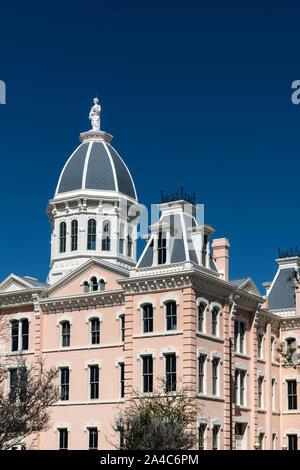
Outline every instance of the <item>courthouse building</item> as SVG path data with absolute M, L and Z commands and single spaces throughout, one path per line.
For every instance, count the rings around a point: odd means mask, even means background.
M 10 274 L 0 285 L 0 313 L 6 318 L 1 340 L 2 360 L 10 359 L 9 374 L 14 374 L 14 356 L 21 350 L 29 364 L 42 357 L 47 366 L 59 369 L 61 397 L 51 408 L 50 429 L 24 439 L 23 447 L 42 450 L 63 449 L 113 449 L 119 446 L 120 436 L 114 428 L 114 419 L 135 390 L 148 394 L 155 390 L 161 376 L 166 378 L 166 394 L 186 386 L 193 388 L 200 410 L 195 427 L 199 449 L 298 449 L 300 434 L 298 397 L 300 376 L 298 368 L 282 366 L 277 350 L 280 345 L 296 348 L 300 340 L 300 290 L 296 279 L 300 265 L 300 256 L 297 252 L 280 253 L 277 272 L 273 280 L 265 283 L 266 292 L 263 297 L 249 276 L 239 279 L 229 279 L 229 241 L 224 237 L 216 238 L 213 226 L 197 221 L 195 200 L 180 192 L 170 197 L 164 196 L 159 206 L 160 218 L 150 224 L 141 256 L 137 259 L 138 228 L 142 207 L 139 203 L 133 180 L 127 166 L 111 144 L 112 136 L 95 124 L 92 130 L 80 134 L 80 144 L 66 162 L 59 177 L 54 197 L 49 201 L 47 212 L 51 225 L 51 256 L 50 271 L 45 283 L 26 275 Z

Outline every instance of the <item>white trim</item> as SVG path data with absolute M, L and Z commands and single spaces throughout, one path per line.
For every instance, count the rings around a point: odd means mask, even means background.
M 139 360 L 144 356 L 152 356 L 153 360 L 154 359 L 156 358 L 156 354 L 154 350 L 150 349 L 145 349 L 138 351 L 136 356 L 137 358 L 137 360 Z
M 214 307 L 217 307 L 219 310 L 218 314 L 219 313 L 221 316 L 222 314 L 222 308 L 223 308 L 221 304 L 220 303 L 215 301 L 216 302 L 211 302 L 210 305 L 210 311 L 212 311 Z
M 72 363 L 66 362 L 59 362 L 61 363 L 57 363 L 56 366 L 56 370 L 58 370 L 62 368 L 69 368 L 69 370 L 72 370 Z
M 285 439 L 288 435 L 292 435 L 296 434 L 299 439 L 300 435 L 300 431 L 298 430 L 292 429 L 288 429 L 284 431 L 284 435 Z
M 208 419 L 204 418 L 198 418 L 197 423 L 197 428 L 199 428 L 201 424 L 202 424 L 206 425 L 206 429 L 209 430 L 210 428 L 210 423 Z
M 91 359 L 93 360 L 89 360 L 85 362 L 85 367 L 86 371 L 90 366 L 98 366 L 100 370 L 102 367 L 102 362 L 101 360 Z
M 125 364 L 125 358 L 123 357 L 119 358 L 118 357 L 115 361 L 115 367 L 119 367 L 120 363 Z
M 282 381 L 282 383 L 287 383 L 289 381 L 296 380 L 297 384 L 298 383 L 300 382 L 300 377 L 295 375 L 290 374 L 292 375 L 285 376 Z
M 247 365 L 240 363 L 236 363 L 235 365 L 234 363 L 234 368 L 238 370 L 240 370 L 248 372 L 249 369 Z
M 120 316 L 125 315 L 125 308 L 122 308 L 122 309 L 116 312 L 116 320 L 118 321 L 120 318 Z
M 60 423 L 59 423 L 55 425 L 54 426 L 54 431 L 57 432 L 61 429 L 67 429 L 68 433 L 69 431 L 70 433 L 71 427 L 69 424 L 62 422 Z
M 72 318 L 70 316 L 66 315 L 63 315 L 59 317 L 56 322 L 56 326 L 59 327 L 63 322 L 68 321 L 72 326 Z
M 84 166 L 82 176 L 82 180 L 81 187 L 82 189 L 86 189 L 86 177 L 89 160 L 92 147 L 94 142 L 92 141 L 91 141 L 88 146 L 87 152 L 85 158 Z
M 100 427 L 99 423 L 91 422 L 87 423 L 85 423 L 83 427 L 84 432 L 86 432 L 90 429 L 92 428 L 96 428 L 98 432 L 100 431 Z
M 202 355 L 207 357 L 208 360 L 210 360 L 210 354 L 208 350 L 204 348 L 197 348 L 197 358 L 198 358 Z
M 21 314 L 23 313 L 16 313 L 18 314 L 14 314 L 9 317 L 8 318 L 6 323 L 8 326 L 11 322 L 16 320 L 17 321 L 28 320 L 29 324 L 31 321 L 31 315 Z
M 176 354 L 176 357 L 179 357 L 179 353 L 178 348 L 172 347 L 169 347 L 161 349 L 159 353 L 159 357 L 162 358 L 166 355 L 174 353 Z
M 220 419 L 216 418 L 217 419 L 213 419 L 211 422 L 211 428 L 213 428 L 215 426 L 219 426 L 221 431 L 222 429 L 223 431 L 223 423 Z
M 202 297 L 198 297 L 196 300 L 196 305 L 198 306 L 201 304 L 199 303 L 203 303 L 207 306 L 206 307 L 209 305 L 209 301 L 206 299 Z
M 170 293 L 170 294 L 165 295 L 164 297 L 160 299 L 160 307 L 164 307 L 165 303 L 169 302 L 170 301 L 175 301 L 177 306 L 179 305 L 179 297 L 174 295 Z
M 154 310 L 155 306 L 156 308 L 156 303 L 155 299 L 153 299 L 149 297 L 145 296 L 147 297 L 144 297 L 137 302 L 137 310 L 140 310 L 143 305 L 146 304 L 151 304 Z
M 240 423 L 249 425 L 249 419 L 241 416 L 236 416 L 235 418 L 234 416 L 234 420 L 236 423 Z
M 102 321 L 102 317 L 101 313 L 93 312 L 89 313 L 86 317 L 86 321 L 85 322 L 87 325 L 92 319 L 97 318 L 98 318 L 101 323 Z
M 211 361 L 215 358 L 219 359 L 221 365 L 223 362 L 223 356 L 221 352 L 215 351 L 213 352 L 211 352 Z

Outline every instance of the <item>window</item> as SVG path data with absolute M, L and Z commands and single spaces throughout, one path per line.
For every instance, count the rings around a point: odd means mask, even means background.
M 289 434 L 291 435 L 287 435 L 288 441 L 288 450 L 294 450 L 292 451 L 298 450 L 298 438 L 297 434 Z
M 24 350 L 28 350 L 29 334 L 29 324 L 28 319 L 23 319 L 25 320 L 21 320 L 21 342 L 22 346 L 21 349 Z
M 208 236 L 206 233 L 204 236 L 202 248 L 202 265 L 205 266 L 206 266 L 206 258 L 207 250 L 208 240 Z
M 176 330 L 177 326 L 177 306 L 175 301 L 171 301 L 166 303 L 166 328 L 168 331 L 171 330 Z
M 245 323 L 241 321 L 235 320 L 234 325 L 234 350 L 235 352 L 244 353 L 245 333 Z
M 263 407 L 263 385 L 264 379 L 261 375 L 258 379 L 258 406 L 261 410 Z
M 158 249 L 157 247 L 158 253 L 158 264 L 165 264 L 166 262 L 166 234 L 160 231 L 158 237 Z
M 97 365 L 92 365 L 94 366 L 90 366 L 90 399 L 98 399 L 99 397 L 99 366 Z
M 218 394 L 218 372 L 219 360 L 218 358 L 214 358 L 212 362 L 212 392 L 214 396 L 217 396 Z
M 123 314 L 124 315 L 120 315 L 120 324 L 121 338 L 121 342 L 124 342 L 125 340 L 125 315 Z
M 295 380 L 288 380 L 287 383 L 287 398 L 288 398 L 287 402 L 288 406 L 288 410 L 296 410 L 297 408 L 297 381 Z
M 95 250 L 96 248 L 96 220 L 94 219 L 89 219 L 88 222 L 87 244 L 87 249 L 90 250 Z
M 61 323 L 61 331 L 62 347 L 69 347 L 70 345 L 70 323 L 69 321 L 65 321 Z
M 99 289 L 100 291 L 104 291 L 105 289 L 105 281 L 102 279 L 100 279 L 99 284 Z
M 14 351 L 18 351 L 19 337 L 19 322 L 16 320 L 15 320 L 11 322 L 11 350 Z
M 99 344 L 100 342 L 100 322 L 99 318 L 94 318 L 90 320 L 91 330 L 91 344 Z
M 65 401 L 69 400 L 69 369 L 68 367 L 64 367 L 60 369 L 60 389 L 61 393 L 60 400 Z
M 124 225 L 122 224 L 120 224 L 119 239 L 119 253 L 122 254 L 123 254 L 124 250 Z
M 129 232 L 127 238 L 127 255 L 128 257 L 132 257 L 132 246 L 133 242 L 132 241 L 131 231 L 129 228 Z
M 198 392 L 200 393 L 204 393 L 205 391 L 204 375 L 205 373 L 205 364 L 206 356 L 204 355 L 200 355 L 198 359 L 198 375 L 199 379 L 198 381 L 199 383 L 198 388 Z
M 212 450 L 218 450 L 219 445 L 219 434 L 220 426 L 216 425 L 214 425 L 213 428 L 213 435 Z
M 176 391 L 176 355 L 174 354 L 167 354 L 165 357 L 165 372 L 166 386 L 166 390 L 167 394 L 169 392 Z
M 78 221 L 74 219 L 71 223 L 71 251 L 76 251 L 78 248 Z
M 152 356 L 144 356 L 142 359 L 142 363 L 143 371 L 142 369 L 143 389 L 143 393 L 149 393 L 153 392 L 153 360 Z
M 110 251 L 110 222 L 108 221 L 104 221 L 103 225 L 102 244 L 102 250 L 105 251 Z
M 291 355 L 295 350 L 296 352 L 297 347 L 296 340 L 295 338 L 287 338 L 286 340 L 285 338 L 286 346 L 286 352 Z
M 276 450 L 276 437 L 277 437 L 275 433 L 273 433 L 272 436 L 272 450 Z
M 216 307 L 214 307 L 212 311 L 212 335 L 217 336 L 218 334 L 218 317 L 219 309 Z
M 89 450 L 98 450 L 98 429 L 96 428 L 90 428 L 88 429 L 89 437 Z
M 84 293 L 88 293 L 89 291 L 89 284 L 86 280 L 83 284 L 84 288 Z
M 99 287 L 98 282 L 96 277 L 92 277 L 90 281 L 90 288 L 92 292 L 97 291 L 98 291 Z
M 271 393 L 272 397 L 271 395 L 272 405 L 272 411 L 276 410 L 275 409 L 275 385 L 276 381 L 275 378 L 272 378 L 271 385 Z
M 15 320 L 11 321 L 11 348 L 12 352 L 21 350 L 22 351 L 28 350 L 29 344 L 29 323 L 28 319 L 24 319 L 19 321 Z
M 9 397 L 12 402 L 18 401 L 21 403 L 25 402 L 26 398 L 27 384 L 27 370 L 24 366 L 23 367 L 10 369 L 9 374 Z
M 59 429 L 59 450 L 68 450 L 68 430 L 66 429 Z
M 244 406 L 245 404 L 245 380 L 246 372 L 242 370 L 236 369 L 235 372 L 235 404 L 240 406 Z
M 60 229 L 59 234 L 60 232 L 59 240 L 60 244 L 59 245 L 59 249 L 60 253 L 62 253 L 66 252 L 66 222 L 61 222 L 60 225 Z
M 153 332 L 153 308 L 152 304 L 147 304 L 142 307 L 143 315 L 143 332 L 146 333 Z
M 123 431 L 120 431 L 119 438 L 119 450 L 123 450 L 124 448 L 124 435 Z
M 198 431 L 198 446 L 199 450 L 205 450 L 205 438 L 206 424 L 202 424 L 202 422 L 199 426 Z
M 204 315 L 206 307 L 206 304 L 205 304 L 201 302 L 198 307 L 198 331 L 203 332 L 204 332 Z
M 264 450 L 264 440 L 265 434 L 264 432 L 260 432 L 259 435 L 258 439 L 260 446 L 260 450 Z
M 271 339 L 271 360 L 274 361 L 274 347 L 276 340 L 274 336 L 272 336 Z
M 258 337 L 258 358 L 261 359 L 263 358 L 263 334 L 259 334 Z
M 120 398 L 124 398 L 125 394 L 125 367 L 124 363 L 120 363 L 119 365 L 120 369 Z

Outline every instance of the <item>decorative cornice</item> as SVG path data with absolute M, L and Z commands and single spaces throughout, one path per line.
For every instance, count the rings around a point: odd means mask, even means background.
M 117 306 L 124 305 L 124 294 L 122 290 L 118 290 L 116 291 L 111 291 L 95 293 L 91 293 L 71 296 L 51 298 L 44 299 L 40 301 L 40 305 L 43 312 L 48 313 L 53 313 L 67 311 L 88 309 L 89 308 L 95 308 L 113 306 Z
M 35 313 L 37 308 L 35 303 L 39 297 L 42 298 L 47 294 L 47 288 L 39 288 L 37 289 L 25 289 L 22 291 L 17 291 L 5 293 L 0 294 L 0 308 L 2 309 L 7 308 L 11 308 L 21 306 L 35 305 Z

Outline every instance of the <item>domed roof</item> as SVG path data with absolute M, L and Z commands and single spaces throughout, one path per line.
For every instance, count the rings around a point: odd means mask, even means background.
M 80 135 L 81 144 L 71 155 L 61 173 L 58 183 L 55 195 L 82 189 L 105 191 L 115 191 L 137 200 L 137 196 L 132 178 L 128 169 L 124 162 L 117 152 L 110 144 L 112 136 L 102 131 L 89 131 Z

